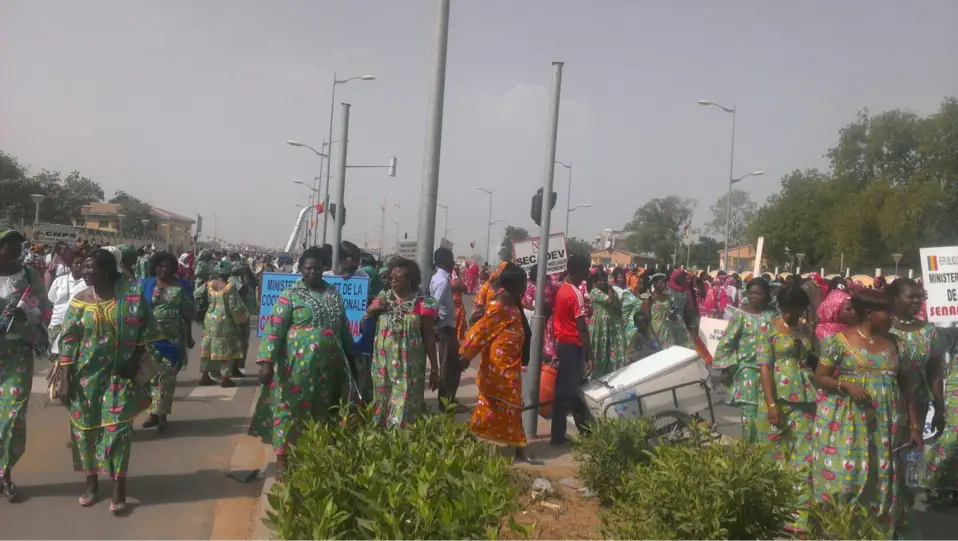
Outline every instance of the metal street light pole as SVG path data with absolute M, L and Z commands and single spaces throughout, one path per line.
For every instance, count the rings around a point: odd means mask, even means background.
M 548 144 L 545 165 L 541 213 L 539 254 L 549 254 L 549 240 L 551 221 L 551 203 L 549 194 L 553 192 L 553 184 L 560 105 L 563 62 L 553 62 L 553 71 L 552 94 L 550 102 L 550 112 Z M 523 378 L 523 403 L 528 404 L 535 404 L 539 402 L 540 373 L 543 339 L 546 319 L 545 314 L 545 288 L 547 276 L 547 266 L 544 261 L 537 266 L 535 305 L 535 311 L 531 324 L 530 360 L 526 374 Z M 536 438 L 538 419 L 538 407 L 523 411 L 522 417 L 524 430 L 527 438 Z
M 395 253 L 398 255 L 398 249 L 400 229 L 400 224 L 399 222 L 395 220 L 391 220 L 391 221 L 396 227 L 395 241 L 394 248 Z
M 567 238 L 571 236 L 569 231 L 570 215 L 572 211 L 571 209 L 570 211 L 571 203 L 572 168 L 572 161 L 567 164 L 557 160 L 555 163 L 570 170 L 567 183 L 567 207 L 565 229 L 565 234 Z
M 327 141 L 330 141 L 330 147 L 333 141 L 332 136 L 333 127 L 336 85 L 348 83 L 353 80 L 362 80 L 366 81 L 375 79 L 375 76 L 370 75 L 366 75 L 339 80 L 336 73 L 334 73 L 331 95 L 331 100 Z M 324 199 L 324 205 L 328 206 L 329 202 L 328 185 L 330 181 L 330 173 L 331 157 L 326 164 L 326 168 L 327 190 Z M 322 241 L 325 245 L 327 237 L 327 219 L 328 213 L 324 212 Z M 346 137 L 339 139 L 344 146 L 346 143 Z
M 437 202 L 437 206 L 443 208 L 445 212 L 444 230 L 443 234 L 443 238 L 447 237 L 449 231 L 448 225 L 448 221 L 449 207 L 446 205 Z
M 491 218 L 492 214 L 492 191 L 488 189 L 482 188 L 477 187 L 475 190 L 485 192 L 489 197 L 488 221 L 489 225 L 487 228 L 486 251 L 486 262 L 489 263 L 490 257 L 491 226 L 492 220 Z
M 581 204 L 567 210 L 566 219 L 566 227 L 565 234 L 568 239 L 572 236 L 569 233 L 569 221 L 571 213 L 581 208 L 590 208 L 592 204 Z
M 736 106 L 734 102 L 732 107 L 728 108 L 714 102 L 706 100 L 699 100 L 697 103 L 704 106 L 714 106 L 719 108 L 725 112 L 732 114 L 732 129 L 730 159 L 729 174 L 729 181 L 727 205 L 727 217 L 725 241 L 724 258 L 723 268 L 728 271 L 729 241 L 731 214 L 731 198 L 733 179 L 734 158 L 736 115 Z
M 39 208 L 40 204 L 45 197 L 45 195 L 41 194 L 31 194 L 30 196 L 35 204 L 34 228 L 35 230 L 39 222 Z
M 347 152 L 348 146 L 348 136 L 350 104 L 342 102 L 341 107 L 342 122 L 340 138 L 340 148 L 337 181 L 337 209 L 333 237 L 333 252 L 332 269 L 339 269 L 341 243 L 342 245 L 342 230 L 344 223 L 345 216 L 344 199 Z

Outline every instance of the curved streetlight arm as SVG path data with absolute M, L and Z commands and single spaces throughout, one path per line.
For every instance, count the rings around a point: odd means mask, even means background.
M 734 105 L 731 109 L 720 104 L 707 100 L 698 100 L 697 103 L 704 106 L 714 106 L 719 108 L 727 113 L 734 113 L 735 111 Z

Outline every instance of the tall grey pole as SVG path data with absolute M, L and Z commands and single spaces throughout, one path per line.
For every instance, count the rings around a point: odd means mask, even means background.
M 572 174 L 572 163 L 570 160 L 568 167 L 569 171 L 567 191 L 567 205 L 565 229 L 565 234 L 567 238 L 571 237 L 569 229 L 571 210 L 571 196 Z
M 327 160 L 329 151 L 325 149 L 326 141 L 324 140 L 321 148 L 327 156 L 321 155 L 321 159 L 319 171 L 319 175 L 313 179 L 319 183 L 316 185 L 315 200 L 318 204 L 322 193 L 322 180 L 324 165 L 324 160 Z M 315 205 L 314 208 L 314 214 L 316 222 L 312 229 L 312 244 L 315 245 L 318 239 L 319 221 L 319 215 L 315 211 Z M 324 213 L 325 215 L 327 202 L 322 200 Z M 328 176 L 327 178 L 327 193 L 328 191 Z
M 732 187 L 734 183 L 733 173 L 734 163 L 735 133 L 736 116 L 737 106 L 733 102 L 732 113 L 733 117 L 732 122 L 732 132 L 730 158 L 729 181 L 727 201 L 727 217 L 725 241 L 724 260 L 724 270 L 730 271 L 729 260 L 729 242 L 731 219 L 731 207 Z
M 433 250 L 435 236 L 442 130 L 449 22 L 450 0 L 437 0 L 438 8 L 433 62 L 432 85 L 430 93 L 426 143 L 423 161 L 423 174 L 421 188 L 416 259 L 422 273 L 427 276 L 431 275 L 433 264 Z M 429 279 L 421 284 L 424 292 L 428 292 Z
M 345 214 L 344 201 L 346 166 L 348 142 L 348 128 L 349 122 L 350 104 L 346 103 L 341 103 L 342 108 L 341 112 L 342 118 L 339 159 L 337 177 L 336 207 L 337 207 L 332 241 L 333 251 L 332 265 L 334 269 L 338 269 L 340 260 L 340 252 L 342 241 L 342 231 L 344 223 Z M 329 181 L 327 181 L 327 189 L 329 185 Z
M 328 133 L 329 149 L 327 152 L 330 158 L 326 163 L 326 174 L 327 184 L 323 199 L 324 209 L 322 232 L 322 243 L 325 245 L 327 241 L 329 194 L 331 156 L 332 133 L 333 129 L 334 115 L 335 95 L 337 83 L 337 74 L 334 72 L 333 82 L 331 92 L 331 100 Z
M 553 85 L 550 105 L 549 142 L 547 149 L 545 175 L 543 186 L 539 254 L 547 254 L 549 250 L 549 239 L 551 220 L 551 195 L 553 187 L 561 89 L 563 62 L 553 62 Z M 546 318 L 544 314 L 545 306 L 545 288 L 547 276 L 547 265 L 544 260 L 537 265 L 535 311 L 531 325 L 532 331 L 530 350 L 530 360 L 527 371 L 523 379 L 523 404 L 535 404 L 539 401 L 540 370 L 543 340 Z M 534 408 L 523 411 L 523 425 L 527 439 L 535 438 L 537 434 L 538 408 Z
M 486 258 L 486 262 L 490 264 L 491 253 L 491 249 L 490 242 L 491 244 L 492 206 L 492 194 L 491 190 L 488 192 L 489 196 L 489 205 L 487 223 L 487 238 L 486 243 L 487 249 Z

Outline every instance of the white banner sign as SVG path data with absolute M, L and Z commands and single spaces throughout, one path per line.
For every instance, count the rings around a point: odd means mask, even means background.
M 927 293 L 927 317 L 928 321 L 937 325 L 950 326 L 958 321 L 958 247 L 932 247 L 920 249 L 920 256 L 923 279 L 923 286 Z
M 699 324 L 699 336 L 709 353 L 714 357 L 719 341 L 725 336 L 728 323 L 728 320 L 705 317 L 701 317 Z
M 547 261 L 547 274 L 554 274 L 563 272 L 567 269 L 568 255 L 566 248 L 565 237 L 563 233 L 550 234 Z M 527 271 L 539 262 L 540 238 L 536 237 L 513 241 L 513 252 L 515 263 Z
M 58 242 L 65 242 L 67 246 L 74 247 L 79 244 L 79 228 L 67 225 L 40 223 L 36 227 L 33 233 L 33 242 L 51 246 L 55 245 Z
M 418 246 L 417 241 L 413 240 L 414 241 L 400 241 L 398 245 L 397 255 L 406 259 L 416 260 L 417 245 Z

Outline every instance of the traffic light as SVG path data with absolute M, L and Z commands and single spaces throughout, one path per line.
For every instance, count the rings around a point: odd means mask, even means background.
M 330 203 L 329 207 L 329 211 L 332 218 L 336 220 L 337 207 L 337 203 Z M 346 221 L 346 210 L 344 206 L 343 213 L 343 225 Z
M 543 189 L 539 188 L 532 199 L 531 214 L 532 219 L 536 225 L 541 225 L 541 215 L 542 207 Z M 557 192 L 551 192 L 550 203 L 550 210 L 554 208 L 557 201 Z

